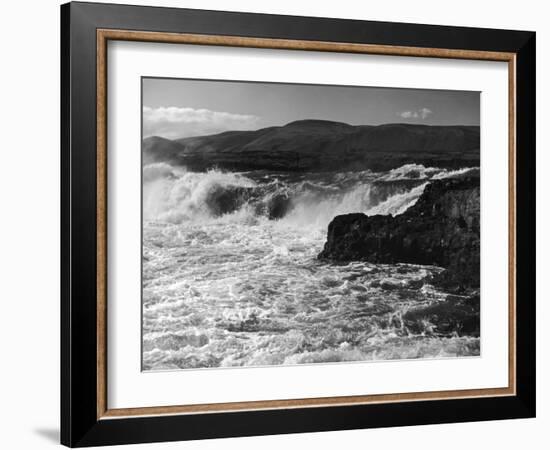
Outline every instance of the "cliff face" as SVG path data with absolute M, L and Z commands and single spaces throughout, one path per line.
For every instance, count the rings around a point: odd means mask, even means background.
M 335 217 L 328 227 L 327 241 L 318 258 L 339 261 L 361 260 L 378 263 L 410 263 L 442 266 L 447 269 L 438 276 L 434 283 L 441 285 L 451 291 L 462 292 L 479 288 L 480 266 L 480 193 L 478 177 L 467 177 L 432 181 L 415 204 L 402 214 L 395 216 L 367 216 L 363 214 L 348 214 Z
M 144 163 L 164 161 L 175 165 L 184 165 L 193 170 L 204 170 L 214 167 L 240 171 L 260 169 L 290 171 L 352 169 L 388 170 L 412 162 L 425 165 L 450 168 L 479 165 L 479 145 L 480 141 L 479 126 L 433 126 L 402 124 L 389 124 L 377 126 L 354 126 L 343 123 L 317 120 L 302 120 L 279 127 L 271 127 L 253 131 L 230 131 L 214 135 L 171 140 L 157 137 L 146 138 L 143 142 Z

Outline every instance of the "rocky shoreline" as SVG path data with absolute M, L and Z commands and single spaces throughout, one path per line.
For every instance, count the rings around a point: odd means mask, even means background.
M 323 250 L 318 258 L 336 261 L 349 261 L 360 260 L 378 263 L 407 263 L 440 266 L 446 268 L 439 280 L 449 289 L 458 292 L 479 288 L 480 215 L 479 202 L 479 176 L 464 177 L 432 181 L 414 205 L 399 216 L 381 215 L 369 216 L 359 213 L 336 216 L 329 225 L 327 239 Z
M 439 275 L 423 281 L 451 294 L 443 302 L 410 310 L 403 317 L 403 324 L 412 332 L 425 328 L 426 323 L 433 323 L 433 332 L 442 335 L 457 333 L 464 335 L 479 336 L 480 236 L 480 195 L 479 176 L 464 177 L 432 181 L 414 205 L 401 214 L 394 216 L 370 216 L 360 213 L 336 216 L 329 225 L 326 244 L 317 258 L 336 262 L 363 261 L 386 264 L 405 263 L 439 266 L 445 268 Z

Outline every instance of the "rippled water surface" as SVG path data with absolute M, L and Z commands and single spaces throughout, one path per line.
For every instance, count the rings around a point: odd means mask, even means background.
M 153 370 L 349 361 L 467 356 L 479 354 L 479 339 L 471 337 L 439 337 L 427 330 L 413 335 L 403 324 L 402 316 L 407 310 L 445 300 L 447 294 L 436 290 L 424 279 L 442 268 L 402 264 L 384 265 L 359 262 L 336 264 L 319 261 L 316 257 L 324 245 L 328 223 L 335 215 L 350 212 L 364 212 L 368 214 L 398 214 L 415 202 L 429 179 L 448 176 L 447 171 L 410 165 L 381 175 L 368 172 L 293 175 L 257 173 L 237 174 L 218 172 L 190 173 L 161 164 L 144 167 L 143 284 L 143 368 Z

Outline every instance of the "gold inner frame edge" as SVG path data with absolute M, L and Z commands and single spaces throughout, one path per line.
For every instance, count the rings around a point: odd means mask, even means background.
M 96 33 L 97 41 L 96 55 L 97 111 L 97 275 L 97 419 L 113 419 L 125 417 L 209 413 L 340 406 L 367 404 L 506 396 L 516 395 L 516 195 L 515 176 L 516 146 L 515 141 L 516 119 L 516 53 L 503 52 L 398 46 L 318 41 L 310 41 L 233 36 L 154 32 L 108 29 L 98 29 Z M 509 297 L 508 387 L 494 388 L 348 396 L 238 402 L 109 409 L 107 403 L 107 188 L 107 44 L 109 40 L 240 47 L 385 55 L 499 61 L 508 63 L 509 85 L 508 89 L 509 119 L 508 171 L 509 209 Z

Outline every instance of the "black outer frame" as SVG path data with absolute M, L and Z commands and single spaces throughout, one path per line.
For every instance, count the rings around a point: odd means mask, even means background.
M 535 389 L 535 66 L 535 32 L 318 18 L 75 2 L 61 5 L 61 444 L 73 447 L 321 431 L 534 417 L 536 408 Z M 356 43 L 505 52 L 516 53 L 516 176 L 517 202 L 516 237 L 517 241 L 516 372 L 517 392 L 515 396 L 289 409 L 108 419 L 97 420 L 97 406 L 96 255 L 96 32 L 98 28 Z

